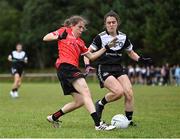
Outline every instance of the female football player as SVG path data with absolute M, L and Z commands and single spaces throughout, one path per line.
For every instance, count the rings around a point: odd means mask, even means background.
M 115 45 L 116 38 L 112 38 L 112 39 L 108 45 L 104 48 L 100 49 L 100 50 L 93 54 L 89 52 L 85 45 L 84 41 L 80 38 L 82 33 L 86 29 L 85 26 L 87 22 L 83 17 L 79 16 L 73 16 L 66 20 L 65 21 L 64 26 L 53 32 L 51 32 L 44 36 L 43 40 L 46 41 L 51 41 L 55 40 L 58 41 L 58 48 L 59 56 L 56 61 L 57 75 L 61 84 L 64 94 L 65 95 L 71 95 L 73 99 L 73 101 L 66 104 L 59 110 L 51 115 L 47 116 L 47 120 L 52 123 L 55 128 L 59 127 L 59 123 L 58 119 L 62 116 L 83 106 L 84 105 L 86 109 L 87 109 L 91 116 L 94 121 L 96 130 L 111 130 L 115 128 L 114 126 L 108 125 L 100 121 L 99 117 L 97 115 L 91 96 L 90 91 L 86 82 L 83 74 L 79 69 L 79 58 L 82 54 L 91 60 L 95 59 L 105 52 L 106 50 Z
M 96 104 L 96 111 L 99 117 L 101 118 L 102 112 L 106 104 L 120 99 L 123 95 L 125 98 L 125 114 L 129 121 L 130 121 L 130 125 L 135 125 L 132 120 L 132 117 L 134 109 L 134 103 L 133 105 L 134 100 L 132 86 L 130 81 L 127 75 L 127 70 L 123 68 L 121 64 L 122 60 L 123 51 L 126 51 L 128 53 L 129 57 L 136 61 L 143 62 L 143 63 L 150 62 L 151 58 L 146 58 L 140 57 L 137 53 L 132 50 L 133 46 L 127 36 L 127 35 L 119 31 L 118 28 L 120 24 L 120 20 L 118 14 L 113 11 L 109 11 L 104 17 L 104 21 L 105 31 L 102 32 L 97 35 L 94 39 L 92 43 L 89 48 L 90 52 L 95 52 L 105 47 L 110 40 L 115 37 L 117 38 L 116 45 L 116 46 L 109 49 L 96 60 L 96 65 L 97 63 L 96 69 L 101 88 L 106 87 L 109 91 L 102 99 L 97 101 Z M 90 65 L 89 61 L 85 56 L 84 61 L 86 65 L 87 71 L 88 72 L 90 68 L 91 70 L 89 63 Z
M 14 77 L 14 82 L 12 86 L 12 90 L 10 92 L 11 97 L 15 98 L 19 97 L 18 90 L 20 88 L 22 81 L 22 75 L 24 68 L 25 64 L 27 64 L 28 60 L 28 58 L 25 51 L 22 50 L 22 44 L 18 43 L 16 46 L 16 50 L 12 51 L 12 52 L 8 57 L 8 59 L 11 63 L 11 72 Z

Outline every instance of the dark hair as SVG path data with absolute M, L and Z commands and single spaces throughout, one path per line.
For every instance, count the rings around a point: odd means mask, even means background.
M 84 22 L 85 26 L 86 24 L 87 26 L 88 22 L 84 17 L 76 15 L 75 15 L 73 16 L 72 16 L 64 21 L 64 26 L 68 27 L 73 26 L 77 24 L 81 21 Z
M 120 23 L 120 19 L 118 14 L 112 10 L 110 11 L 109 12 L 105 14 L 104 19 L 104 24 L 106 21 L 107 17 L 111 17 L 109 16 L 116 18 L 118 25 L 119 27 Z

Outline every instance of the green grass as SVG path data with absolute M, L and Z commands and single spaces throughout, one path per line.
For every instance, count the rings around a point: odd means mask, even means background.
M 59 83 L 25 83 L 24 82 L 20 90 L 20 98 L 16 99 L 12 99 L 9 95 L 9 92 L 11 87 L 11 83 L 0 83 L 0 138 L 12 138 L 10 137 L 18 138 L 72 138 L 130 138 L 134 137 L 141 138 L 176 138 L 180 137 L 180 87 L 174 87 L 170 86 L 164 87 L 140 86 L 134 86 L 135 98 L 135 108 L 134 119 L 139 126 L 135 128 L 121 129 L 117 129 L 113 131 L 107 132 L 109 131 L 95 131 L 92 120 L 87 111 L 83 107 L 73 112 L 68 114 L 61 118 L 63 122 L 61 128 L 57 129 L 52 128 L 50 124 L 46 120 L 46 116 L 51 113 L 57 110 L 67 102 L 71 101 L 71 96 L 64 97 L 60 88 Z M 103 114 L 103 117 L 105 121 L 110 123 L 112 116 L 119 113 L 124 113 L 123 99 L 106 106 L 106 108 Z M 93 100 L 95 101 L 100 98 L 102 98 L 106 91 L 105 89 L 100 89 L 98 84 L 89 82 L 89 85 L 92 92 Z

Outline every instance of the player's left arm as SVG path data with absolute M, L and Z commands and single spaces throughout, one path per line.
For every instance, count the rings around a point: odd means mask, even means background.
M 26 63 L 27 65 L 28 61 L 28 57 L 25 57 L 24 59 L 24 63 Z
M 127 36 L 126 39 L 124 46 L 127 52 L 129 57 L 135 61 L 139 62 L 137 63 L 142 63 L 146 65 L 148 64 L 152 64 L 152 59 L 148 57 L 144 57 L 140 56 L 134 51 L 133 52 L 133 48 L 132 50 L 133 46 Z
M 138 62 L 138 63 L 142 63 L 146 65 L 151 65 L 152 63 L 152 58 L 148 57 L 143 57 L 138 55 L 137 53 L 132 50 L 127 52 L 129 57 L 134 60 Z
M 135 61 L 139 61 L 138 60 L 140 57 L 135 51 L 131 50 L 132 51 L 127 51 L 128 56 Z

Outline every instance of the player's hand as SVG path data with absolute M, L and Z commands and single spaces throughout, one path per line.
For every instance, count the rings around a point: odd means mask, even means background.
M 105 46 L 105 47 L 107 50 L 110 49 L 110 48 L 115 46 L 116 44 L 116 42 L 118 38 L 116 37 L 115 37 L 106 45 Z
M 58 37 L 59 40 L 66 39 L 66 38 L 68 34 L 66 31 L 66 28 L 63 33 L 60 35 Z
M 88 74 L 96 69 L 94 68 L 88 64 L 86 65 L 85 66 L 85 73 Z
M 139 57 L 138 62 L 143 63 L 143 64 L 148 65 L 152 64 L 153 60 L 152 62 L 152 58 L 146 57 L 147 58 L 143 57 Z

